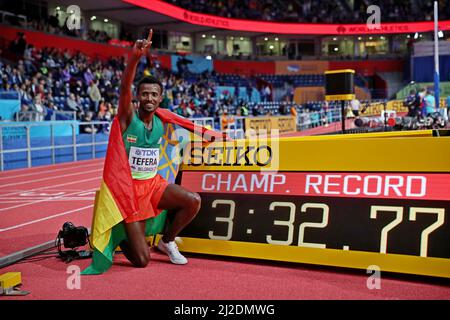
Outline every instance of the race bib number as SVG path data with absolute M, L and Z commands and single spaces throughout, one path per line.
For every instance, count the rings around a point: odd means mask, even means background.
M 130 167 L 132 172 L 137 173 L 153 173 L 157 171 L 159 160 L 159 148 L 146 148 L 130 147 L 129 157 L 129 161 Z

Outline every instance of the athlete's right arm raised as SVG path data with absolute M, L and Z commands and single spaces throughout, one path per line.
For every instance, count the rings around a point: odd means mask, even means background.
M 140 60 L 140 59 L 147 49 L 151 46 L 153 30 L 150 30 L 149 34 L 148 39 L 141 40 L 137 40 L 133 47 L 132 51 L 128 58 L 127 65 L 124 71 L 121 82 L 120 89 L 120 93 L 118 111 L 118 116 L 121 127 L 122 133 L 126 130 L 131 122 L 134 110 L 134 106 L 132 104 L 132 95 L 131 88 L 135 75 L 137 66 Z

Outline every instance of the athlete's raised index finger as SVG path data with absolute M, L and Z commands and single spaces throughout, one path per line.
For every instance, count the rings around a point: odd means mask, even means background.
M 153 33 L 153 29 L 150 29 L 147 41 L 150 42 L 151 42 L 152 37 Z

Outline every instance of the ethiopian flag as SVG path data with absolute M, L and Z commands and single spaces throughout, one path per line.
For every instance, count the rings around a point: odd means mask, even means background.
M 92 264 L 81 273 L 85 275 L 101 274 L 109 269 L 112 264 L 114 252 L 120 243 L 127 238 L 124 226 L 122 221 L 137 211 L 139 207 L 134 192 L 131 173 L 119 123 L 117 116 L 113 121 L 104 165 L 103 176 L 100 188 L 96 195 L 91 231 L 91 243 L 93 250 Z M 221 134 L 196 125 L 192 122 L 173 113 L 166 109 L 157 109 L 156 113 L 164 125 L 165 133 L 162 139 L 160 153 L 161 157 L 158 169 L 158 173 L 170 183 L 174 183 L 181 162 L 179 150 L 190 141 L 185 138 L 191 135 L 180 135 L 180 130 L 187 130 L 196 134 L 221 139 L 225 137 Z M 146 236 L 158 234 L 163 231 L 167 213 L 164 211 L 156 217 L 147 219 L 145 232 Z

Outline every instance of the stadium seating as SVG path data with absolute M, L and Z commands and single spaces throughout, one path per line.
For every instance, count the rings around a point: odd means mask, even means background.
M 292 1 L 270 0 L 224 1 L 206 0 L 164 0 L 167 2 L 179 7 L 195 12 L 208 14 L 231 18 L 255 20 L 295 22 L 326 23 L 365 23 L 367 18 L 367 8 L 371 5 L 378 5 L 386 13 L 383 17 L 383 22 L 419 21 L 432 20 L 433 5 L 433 1 L 416 1 L 402 0 L 398 1 L 384 0 L 356 0 L 351 2 L 343 0 L 334 1 L 330 0 L 320 1 Z M 442 10 L 441 19 L 449 19 L 450 12 Z M 442 8 L 448 8 L 450 4 L 448 0 L 440 1 Z

